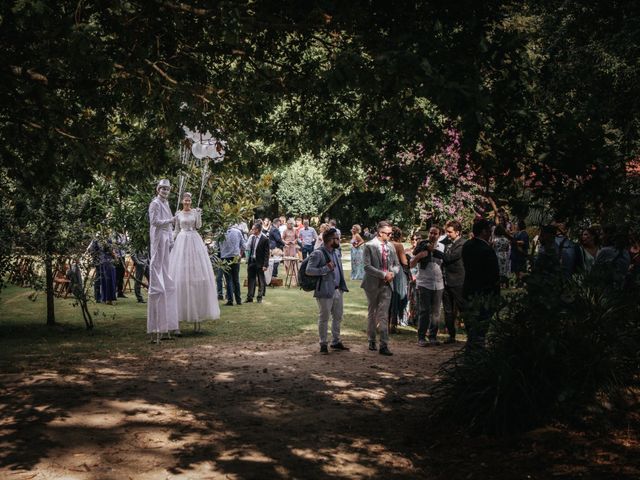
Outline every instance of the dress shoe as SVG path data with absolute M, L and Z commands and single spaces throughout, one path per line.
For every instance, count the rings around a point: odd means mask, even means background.
M 233 306 L 233 301 L 228 301 L 224 304 L 228 306 Z
M 418 339 L 418 346 L 421 347 L 426 347 L 428 346 L 428 342 L 424 339 L 420 339 L 419 341 Z
M 140 298 L 136 300 L 138 301 L 136 302 L 141 303 L 146 303 L 144 299 Z
M 219 295 L 218 298 L 219 302 L 220 301 L 224 300 L 224 296 Z
M 381 346 L 379 350 L 379 354 L 386 356 L 392 356 L 393 354 L 388 348 L 387 346 Z
M 258 297 L 257 299 L 257 303 L 262 303 L 262 301 L 263 301 L 261 297 Z
M 443 344 L 452 344 L 457 343 L 457 340 L 454 338 L 452 337 L 450 337 L 443 341 Z
M 332 344 L 331 347 L 332 349 L 337 350 L 345 351 L 349 351 L 349 348 L 344 346 L 342 342 L 338 342 L 340 343 Z
M 116 296 L 119 298 L 127 298 L 124 294 L 120 293 Z
M 253 298 L 246 298 L 245 301 L 245 303 L 253 303 Z
M 375 341 L 369 341 L 368 348 L 368 349 L 372 351 L 376 351 L 377 349 Z
M 327 346 L 328 345 L 321 345 L 320 348 L 320 353 L 323 354 L 328 354 L 329 352 Z
M 438 346 L 442 343 L 436 339 L 429 339 L 429 346 Z

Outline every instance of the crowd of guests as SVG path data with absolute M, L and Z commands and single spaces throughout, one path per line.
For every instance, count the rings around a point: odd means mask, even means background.
M 524 221 L 510 222 L 503 212 L 492 220 L 476 219 L 468 233 L 456 219 L 441 225 L 432 225 L 405 238 L 401 229 L 382 221 L 372 231 L 354 224 L 350 231 L 350 279 L 360 281 L 368 302 L 367 328 L 369 348 L 390 356 L 389 334 L 400 333 L 400 326 L 414 326 L 417 331 L 417 344 L 422 347 L 440 346 L 439 333 L 446 332 L 445 344 L 455 343 L 457 334 L 463 323 L 469 340 L 478 344 L 484 341 L 486 321 L 493 313 L 489 299 L 498 297 L 502 288 L 522 287 L 526 276 L 532 272 L 557 273 L 567 278 L 605 266 L 611 274 L 611 285 L 623 289 L 637 278 L 640 264 L 640 246 L 637 238 L 630 236 L 627 228 L 621 225 L 590 226 L 571 233 L 561 217 L 540 228 L 528 228 Z M 319 308 L 318 324 L 321 352 L 328 353 L 330 347 L 335 350 L 347 350 L 340 336 L 344 295 L 348 290 L 342 266 L 341 233 L 334 219 L 325 219 L 316 230 L 307 219 L 278 217 L 255 220 L 250 229 L 246 223 L 231 225 L 220 242 L 207 242 L 216 275 L 218 300 L 225 300 L 228 306 L 263 300 L 269 282 L 278 276 L 280 262 L 288 270 L 309 256 L 307 274 L 320 277 L 314 294 Z M 124 252 L 119 246 L 121 239 L 113 238 L 104 243 L 94 239 L 88 250 L 93 255 L 97 273 L 95 287 L 96 301 L 109 303 L 124 295 L 119 265 L 123 265 Z M 149 262 L 143 252 L 132 255 L 136 265 L 136 298 L 143 303 L 140 286 Z M 245 259 L 247 271 L 247 294 L 242 300 L 240 280 L 241 259 Z M 332 326 L 332 342 L 328 342 L 328 325 Z
M 470 232 L 465 232 L 459 221 L 451 220 L 443 226 L 435 225 L 410 237 L 411 245 L 405 248 L 402 230 L 385 222 L 378 223 L 376 235 L 362 235 L 359 224 L 352 227 L 351 250 L 351 279 L 361 279 L 368 301 L 368 327 L 369 349 L 376 350 L 376 333 L 380 334 L 380 354 L 391 355 L 388 345 L 389 333 L 399 333 L 398 325 L 411 325 L 417 328 L 418 345 L 424 347 L 441 345 L 438 337 L 443 312 L 446 335 L 445 344 L 455 343 L 457 331 L 463 319 L 469 345 L 483 345 L 489 322 L 502 288 L 522 287 L 525 277 L 531 273 L 554 274 L 566 278 L 599 270 L 612 288 L 623 289 L 637 285 L 640 268 L 640 243 L 624 225 L 590 226 L 580 230 L 574 242 L 563 219 L 558 217 L 548 225 L 528 230 L 524 221 L 510 222 L 502 215 L 498 215 L 495 221 L 479 218 L 473 224 Z M 319 326 L 321 353 L 328 353 L 327 342 L 328 317 L 332 314 L 333 340 L 330 347 L 339 350 L 347 349 L 341 341 L 339 327 L 342 314 L 342 293 L 347 291 L 341 274 L 327 275 L 337 271 L 333 261 L 324 260 L 319 252 L 314 258 L 312 274 L 326 276 L 335 289 L 322 287 L 315 295 L 320 307 Z M 333 230 L 328 230 L 324 248 L 329 255 L 336 248 Z M 529 231 L 537 233 L 531 240 Z

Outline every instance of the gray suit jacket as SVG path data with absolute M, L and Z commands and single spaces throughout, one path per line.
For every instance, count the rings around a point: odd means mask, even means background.
M 326 256 L 331 257 L 328 251 L 323 246 L 312 252 L 309 259 L 306 271 L 307 275 L 314 276 L 320 276 L 319 285 L 314 291 L 314 298 L 333 298 L 336 290 L 335 283 L 334 274 L 327 265 Z M 339 289 L 344 292 L 348 292 L 341 263 L 339 260 L 336 266 L 340 274 L 340 284 Z
M 375 292 L 388 285 L 393 289 L 393 282 L 387 283 L 384 281 L 385 273 L 382 269 L 382 264 L 381 243 L 377 237 L 363 245 L 364 278 L 360 286 L 366 291 Z M 388 257 L 388 270 L 394 272 L 395 275 L 400 274 L 400 264 L 393 245 L 388 241 L 387 246 L 389 254 Z

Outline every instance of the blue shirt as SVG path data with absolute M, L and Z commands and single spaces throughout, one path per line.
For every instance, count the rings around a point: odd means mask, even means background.
M 315 230 L 311 227 L 303 227 L 299 232 L 299 236 L 301 240 L 303 245 L 313 245 L 315 242 L 318 236 Z
M 335 267 L 333 271 L 334 277 L 335 286 L 336 288 L 340 286 L 341 282 L 341 275 L 340 260 L 336 253 L 336 249 L 333 249 L 330 253 L 331 260 L 333 263 Z
M 240 256 L 245 248 L 245 243 L 244 236 L 240 229 L 236 226 L 232 226 L 227 231 L 224 240 L 220 246 L 220 258 L 230 258 Z

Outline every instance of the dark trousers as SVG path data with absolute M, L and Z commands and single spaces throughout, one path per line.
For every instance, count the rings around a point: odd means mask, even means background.
M 280 262 L 274 262 L 273 267 L 272 273 L 272 277 L 277 277 L 278 275 L 278 267 Z
M 215 273 L 216 279 L 217 294 L 219 298 L 220 299 L 224 298 L 223 281 L 224 273 L 222 269 L 221 268 L 217 268 L 214 273 Z
M 464 312 L 465 326 L 467 333 L 467 347 L 472 347 L 477 346 L 482 348 L 485 344 L 485 339 L 494 310 L 492 306 L 492 298 L 490 295 L 476 294 L 465 298 L 465 310 Z
M 304 259 L 313 252 L 314 248 L 314 245 L 303 245 L 301 251 L 302 249 L 302 255 L 303 259 Z
M 124 263 L 124 259 L 117 259 L 115 266 L 116 277 L 117 295 L 122 297 L 124 294 L 123 290 L 124 282 L 125 268 Z
M 443 290 L 432 290 L 418 286 L 417 289 L 418 316 L 418 340 L 425 340 L 428 330 L 428 336 L 430 340 L 437 340 L 438 326 L 440 318 L 440 308 L 443 294 Z
M 266 286 L 266 282 L 265 273 L 262 268 L 262 266 L 255 263 L 250 263 L 247 268 L 248 280 L 248 290 L 247 299 L 251 299 L 254 297 L 256 286 L 256 279 L 258 284 L 258 293 L 257 298 L 260 299 L 264 296 Z
M 101 279 L 99 271 L 99 267 L 96 267 L 95 273 L 94 284 L 94 295 L 96 303 L 100 303 L 101 301 L 100 287 Z
M 446 286 L 443 295 L 443 299 L 444 319 L 446 328 L 451 339 L 456 337 L 456 319 L 464 307 L 463 290 L 463 286 Z
M 147 265 L 143 264 L 135 264 L 135 279 L 134 292 L 136 297 L 139 301 L 143 300 L 141 292 L 141 283 L 144 277 L 146 277 L 148 285 L 149 279 L 148 281 L 149 275 L 149 269 Z
M 227 291 L 227 301 L 232 302 L 235 295 L 236 304 L 241 304 L 240 282 L 239 278 L 240 266 L 239 260 L 238 262 L 231 263 L 228 267 L 228 269 L 224 274 L 226 283 Z M 229 262 L 233 262 L 235 257 L 231 257 L 229 258 L 225 258 L 221 259 Z

